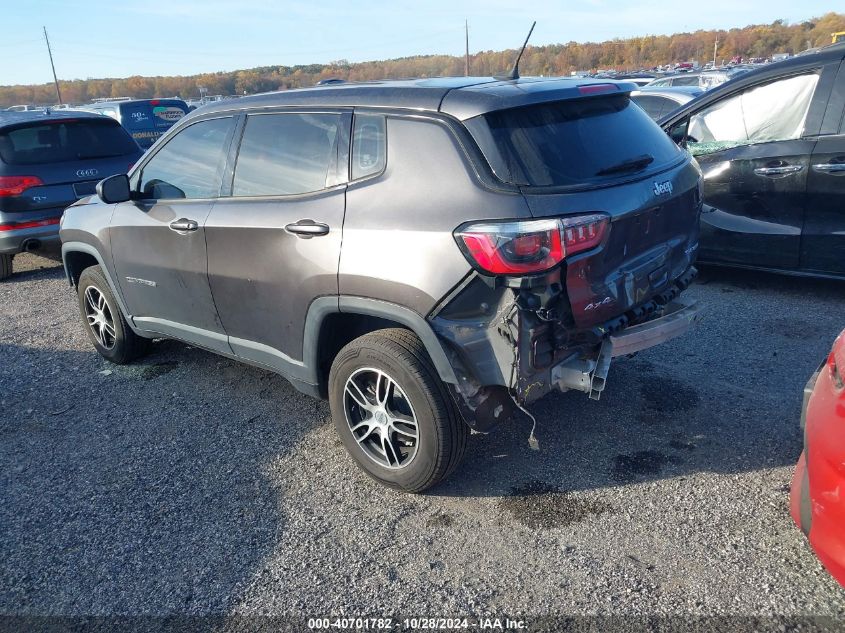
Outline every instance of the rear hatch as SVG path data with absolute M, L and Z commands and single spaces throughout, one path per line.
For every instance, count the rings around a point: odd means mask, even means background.
M 64 118 L 29 121 L 4 128 L 0 132 L 0 212 L 29 215 L 49 211 L 58 216 L 64 208 L 81 198 L 93 194 L 97 182 L 111 175 L 127 172 L 130 166 L 140 158 L 142 151 L 117 122 L 107 117 Z
M 534 218 L 605 214 L 610 223 L 600 246 L 564 259 L 564 273 L 573 320 L 577 328 L 590 328 L 627 313 L 669 288 L 693 263 L 697 248 L 700 201 L 700 173 L 694 162 L 636 105 L 613 84 L 608 84 L 607 93 L 492 112 L 465 121 L 497 176 L 503 181 L 519 185 Z
M 161 136 L 180 119 L 188 113 L 188 106 L 184 101 L 176 99 L 153 99 L 126 102 L 119 105 L 121 116 L 121 122 L 132 137 L 142 148 L 148 148 Z

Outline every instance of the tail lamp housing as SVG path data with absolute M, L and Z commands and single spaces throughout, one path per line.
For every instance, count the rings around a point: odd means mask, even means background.
M 558 265 L 567 257 L 595 248 L 602 243 L 609 227 L 609 215 L 595 213 L 559 218 L 519 221 L 470 223 L 459 228 L 455 233 L 457 243 L 471 264 L 484 274 L 518 276 L 542 273 Z
M 0 176 L 0 197 L 11 197 L 20 195 L 26 190 L 33 187 L 43 185 L 43 181 L 37 176 L 24 175 L 22 176 Z

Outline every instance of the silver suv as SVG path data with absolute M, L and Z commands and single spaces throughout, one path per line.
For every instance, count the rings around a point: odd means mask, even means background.
M 683 333 L 696 318 L 697 308 L 676 298 L 694 277 L 702 183 L 697 165 L 628 98 L 634 84 L 587 80 L 462 78 L 335 85 L 256 96 L 204 106 L 178 122 L 128 173 L 99 182 L 96 194 L 67 209 L 60 234 L 67 277 L 78 293 L 82 322 L 99 354 L 116 363 L 128 363 L 149 349 L 151 338 L 171 337 L 282 374 L 301 392 L 329 400 L 336 429 L 356 463 L 379 482 L 408 491 L 424 491 L 454 470 L 465 450 L 470 428 L 485 433 L 510 416 L 527 417 L 529 404 L 554 389 L 580 391 L 600 397 L 611 360 Z

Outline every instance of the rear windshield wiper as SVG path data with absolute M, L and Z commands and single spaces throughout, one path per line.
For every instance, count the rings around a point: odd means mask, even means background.
M 654 157 L 648 154 L 646 154 L 635 158 L 629 159 L 625 161 L 598 171 L 595 175 L 600 176 L 609 175 L 618 173 L 638 171 L 642 170 L 654 161 Z

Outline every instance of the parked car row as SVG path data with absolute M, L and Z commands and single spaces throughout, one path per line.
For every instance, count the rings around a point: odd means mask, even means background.
M 686 72 L 657 78 L 644 85 L 648 87 L 660 88 L 675 87 L 695 87 L 705 90 L 709 90 L 745 73 L 754 70 L 755 66 L 736 66 L 722 70 L 708 70 L 700 72 Z

